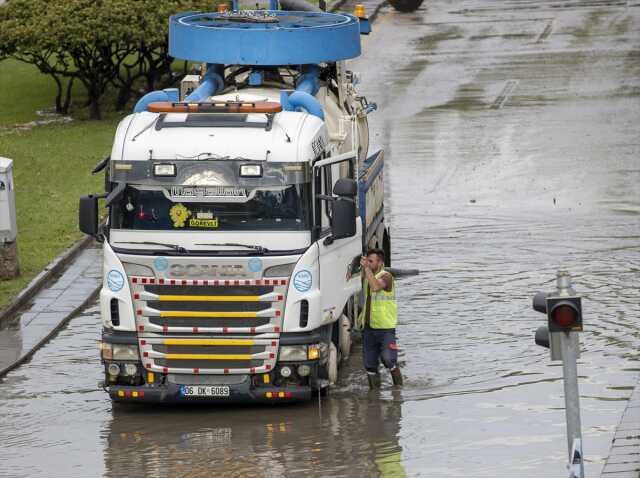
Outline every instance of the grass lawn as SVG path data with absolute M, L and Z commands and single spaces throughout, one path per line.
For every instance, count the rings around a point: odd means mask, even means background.
M 55 101 L 56 86 L 53 80 L 43 75 L 34 67 L 18 61 L 7 59 L 0 62 L 0 92 L 0 127 L 12 125 L 18 123 L 23 123 L 37 119 L 36 111 L 53 108 Z
M 103 121 L 76 121 L 66 124 L 56 124 L 36 127 L 28 131 L 12 132 L 0 131 L 0 155 L 13 159 L 16 190 L 18 233 L 18 242 L 21 276 L 14 280 L 0 282 L 0 309 L 4 306 L 38 273 L 55 257 L 82 236 L 78 229 L 78 200 L 81 195 L 103 191 L 103 175 L 91 176 L 90 171 L 97 162 L 109 153 L 119 116 L 112 115 Z M 8 59 L 0 63 L 0 128 L 37 119 L 36 110 L 53 107 L 55 93 L 55 86 L 52 81 L 38 72 L 35 68 Z

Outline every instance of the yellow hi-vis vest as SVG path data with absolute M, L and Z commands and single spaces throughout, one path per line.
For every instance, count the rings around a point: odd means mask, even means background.
M 396 327 L 397 323 L 397 307 L 395 285 L 395 280 L 392 280 L 391 291 L 388 292 L 383 289 L 377 292 L 371 293 L 371 310 L 369 326 L 373 329 L 392 329 Z M 359 317 L 360 327 L 363 328 L 365 324 L 367 309 L 367 296 L 370 292 L 369 282 L 365 279 L 364 283 L 365 297 L 365 303 L 362 312 Z M 379 280 L 386 271 L 383 267 L 375 276 Z

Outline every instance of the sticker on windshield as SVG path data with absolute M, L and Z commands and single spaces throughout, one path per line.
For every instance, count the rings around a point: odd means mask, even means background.
M 191 218 L 188 223 L 189 227 L 204 228 L 218 228 L 218 218 L 210 219 L 205 219 Z
M 310 290 L 312 285 L 312 274 L 307 270 L 302 270 L 295 274 L 293 279 L 293 283 L 296 290 L 300 292 L 306 292 Z
M 183 204 L 179 203 L 173 206 L 172 206 L 169 212 L 170 218 L 172 219 L 174 227 L 179 228 L 185 227 L 186 220 L 191 216 L 191 213 Z
M 261 259 L 257 258 L 251 258 L 248 263 L 248 267 L 251 272 L 258 272 L 262 270 L 262 263 Z
M 107 284 L 110 290 L 114 292 L 120 291 L 124 286 L 125 280 L 123 274 L 116 270 L 110 270 L 107 275 Z

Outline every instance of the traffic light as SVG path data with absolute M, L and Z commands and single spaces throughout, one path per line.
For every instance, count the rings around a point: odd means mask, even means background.
M 546 301 L 549 332 L 558 332 L 583 331 L 582 317 L 581 298 L 574 296 L 572 297 L 548 297 Z
M 555 296 L 551 293 L 539 292 L 533 297 L 533 309 L 539 312 L 546 313 L 548 318 L 548 332 L 556 332 L 583 331 L 582 320 L 581 298 L 577 296 Z

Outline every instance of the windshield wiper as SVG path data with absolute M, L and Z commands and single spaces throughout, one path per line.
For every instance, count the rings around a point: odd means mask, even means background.
M 238 243 L 197 243 L 194 245 L 203 246 L 222 246 L 239 247 L 243 247 L 256 250 L 257 252 L 261 254 L 269 252 L 269 249 L 263 247 L 258 245 L 250 245 Z
M 189 251 L 183 247 L 178 245 L 165 243 L 146 241 L 139 242 L 133 241 L 120 241 L 118 242 L 114 242 L 114 244 L 132 244 L 149 245 L 153 245 L 166 247 L 174 250 L 180 253 L 185 253 Z

